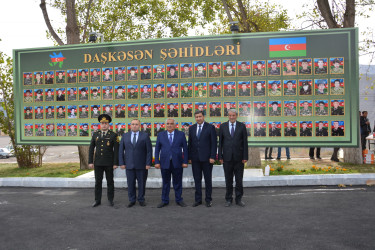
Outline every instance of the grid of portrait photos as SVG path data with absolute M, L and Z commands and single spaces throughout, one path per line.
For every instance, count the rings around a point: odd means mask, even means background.
M 345 136 L 345 116 L 347 112 L 344 57 L 331 57 L 329 58 L 293 58 L 260 60 L 205 62 L 170 64 L 122 66 L 95 68 L 67 69 L 44 71 L 23 72 L 23 112 L 24 136 L 67 137 L 89 137 L 101 127 L 96 118 L 101 114 L 108 114 L 114 119 L 109 128 L 120 134 L 129 131 L 131 118 L 141 119 L 141 130 L 145 131 L 151 136 L 156 136 L 161 131 L 165 130 L 165 120 L 169 117 L 177 118 L 178 128 L 188 134 L 188 128 L 195 123 L 194 114 L 195 110 L 202 110 L 206 116 L 206 120 L 219 129 L 221 123 L 227 120 L 228 109 L 238 110 L 239 121 L 244 122 L 248 130 L 248 137 L 314 137 Z

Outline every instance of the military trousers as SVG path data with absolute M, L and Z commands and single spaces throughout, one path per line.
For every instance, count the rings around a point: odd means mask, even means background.
M 109 201 L 113 201 L 114 197 L 114 181 L 113 166 L 96 166 L 94 167 L 95 179 L 95 201 L 101 202 L 102 190 L 102 183 L 104 172 L 105 172 L 107 183 L 107 197 Z

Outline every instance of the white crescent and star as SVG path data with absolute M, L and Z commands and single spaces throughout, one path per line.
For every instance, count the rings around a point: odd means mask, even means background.
M 290 45 L 288 44 L 285 45 L 285 50 L 290 50 Z

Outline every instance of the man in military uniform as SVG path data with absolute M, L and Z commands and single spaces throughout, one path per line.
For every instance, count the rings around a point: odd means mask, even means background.
M 162 71 L 162 67 L 158 65 L 157 67 L 156 65 L 156 73 L 154 77 L 154 79 L 164 79 L 164 73 Z
M 113 98 L 113 96 L 111 92 L 109 91 L 111 91 L 111 87 L 108 86 L 105 88 L 105 92 L 103 96 L 103 100 L 112 100 Z
M 92 72 L 91 78 L 91 82 L 100 82 L 100 76 L 98 74 L 98 69 L 93 69 Z
M 42 90 L 37 90 L 35 100 L 35 102 L 43 102 L 43 99 Z
M 83 69 L 82 71 L 81 69 L 81 76 L 79 80 L 80 83 L 87 82 L 88 82 L 87 71 Z
M 70 114 L 69 112 L 68 117 L 69 119 L 73 119 L 77 118 L 76 114 L 76 110 L 75 106 L 72 106 L 70 110 Z
M 287 87 L 284 93 L 284 95 L 296 95 L 296 90 L 297 89 L 293 88 L 293 83 L 292 81 L 288 81 L 287 83 Z
M 296 75 L 296 72 L 293 70 L 292 65 L 292 60 L 288 59 L 284 61 L 286 68 L 286 72 L 285 70 L 283 74 L 286 75 Z
M 143 132 L 147 134 L 149 135 L 147 136 L 151 136 L 151 129 L 148 128 L 148 124 L 147 123 L 143 123 L 142 126 L 142 132 Z
M 257 83 L 256 81 L 256 87 L 254 91 L 254 96 L 265 96 L 265 90 L 262 86 L 262 82 L 258 81 Z
M 247 66 L 246 62 L 242 62 L 241 65 L 241 70 L 239 70 L 238 75 L 239 76 L 250 76 L 250 72 L 251 71 L 247 70 Z
M 183 129 L 182 129 L 185 135 L 185 136 L 189 136 L 189 124 L 188 123 L 184 123 L 183 125 Z
M 167 78 L 178 78 L 178 76 L 176 74 L 176 70 L 175 65 L 174 67 L 173 65 L 169 67 L 169 73 L 171 74 L 167 75 Z
M 204 105 L 203 104 L 199 104 L 198 107 L 198 109 L 196 110 L 202 111 L 205 117 L 206 113 L 206 110 L 205 112 Z
M 178 91 L 175 90 L 177 90 L 177 86 L 173 84 L 171 84 L 170 90 L 167 95 L 167 98 L 178 98 Z
M 192 110 L 190 109 L 189 108 L 187 103 L 183 103 L 183 107 L 181 111 L 181 117 L 192 117 Z
M 54 125 L 53 124 L 49 124 L 47 125 L 48 129 L 46 132 L 46 136 L 55 136 L 54 129 Z
M 65 113 L 63 109 L 65 108 L 63 106 L 59 106 L 58 109 L 57 117 L 58 119 L 62 119 L 65 118 Z
M 318 59 L 318 66 L 319 67 L 315 68 L 315 74 L 327 74 L 327 68 L 324 67 L 324 60 L 322 59 Z
M 33 102 L 33 98 L 31 94 L 31 90 L 26 90 L 25 92 L 26 96 L 24 98 L 24 102 Z
M 125 112 L 126 111 L 122 110 L 122 108 L 121 104 L 119 104 L 116 106 L 116 110 L 115 117 L 118 118 L 125 118 Z
M 41 107 L 37 107 L 35 115 L 35 119 L 43 119 L 42 107 L 41 109 Z
M 282 111 L 278 110 L 278 102 L 272 102 L 272 110 L 270 110 L 269 115 L 270 116 L 281 116 L 281 112 Z
M 130 75 L 128 75 L 128 80 L 137 80 L 136 68 L 135 67 L 131 67 L 130 70 Z
M 123 72 L 123 68 L 122 67 L 118 67 L 117 70 L 117 74 L 115 76 L 115 81 L 125 81 L 125 76 Z
M 141 98 L 142 98 L 146 99 L 151 98 L 151 94 L 150 92 L 147 84 L 143 85 L 141 96 Z
M 230 83 L 228 84 L 227 85 L 227 89 L 224 90 L 224 96 L 226 97 L 230 96 L 228 97 L 231 97 L 235 96 L 235 90 L 233 88 L 232 84 Z
M 118 136 L 118 137 L 122 137 L 122 136 L 124 133 L 124 128 L 123 130 L 122 125 L 123 124 L 119 123 L 115 126 L 117 127 L 116 132 Z
M 57 136 L 66 136 L 66 133 L 64 128 L 64 124 L 61 124 L 59 127 L 57 132 Z
M 301 62 L 301 67 L 299 71 L 300 74 L 311 74 L 311 70 L 312 69 L 308 68 L 308 64 L 309 64 L 307 60 L 305 59 L 304 58 Z
M 154 123 L 156 124 L 156 128 L 154 130 L 154 136 L 157 137 L 160 132 L 164 131 L 164 129 L 162 128 L 160 123 Z
M 220 77 L 220 72 L 218 68 L 218 64 L 217 63 L 213 63 L 212 66 L 212 70 L 209 74 L 209 77 Z
M 331 95 L 343 95 L 344 93 L 344 87 L 343 89 L 340 85 L 340 80 L 336 79 L 334 82 L 334 86 L 331 90 Z
M 247 103 L 243 102 L 241 106 L 242 110 L 240 110 L 239 115 L 240 116 L 241 116 L 245 117 L 250 116 L 250 110 Z
M 93 105 L 95 106 L 92 106 L 92 113 L 91 118 L 98 118 L 100 114 L 99 111 L 99 107 L 97 105 Z
M 166 116 L 164 114 L 164 110 L 161 109 L 161 105 L 160 104 L 156 104 L 155 107 L 154 113 L 154 117 L 162 117 Z
M 68 102 L 69 101 L 75 101 L 77 96 L 76 97 L 75 90 L 74 88 L 69 88 Z
M 38 124 L 37 133 L 36 131 L 36 136 L 44 136 L 44 132 L 42 130 L 42 124 Z
M 265 116 L 265 109 L 262 108 L 262 104 L 259 102 L 256 103 L 256 108 L 254 110 L 254 115 L 257 116 Z
M 325 109 L 325 103 L 322 101 L 320 101 L 319 104 L 319 109 L 316 110 L 316 115 L 319 116 L 324 116 L 328 115 L 327 111 Z
M 300 93 L 298 94 L 303 95 L 310 95 L 312 94 L 312 90 L 310 85 L 308 81 L 304 81 L 303 84 L 302 88 L 300 88 Z
M 86 105 L 82 105 L 81 107 L 81 111 L 79 115 L 79 118 L 88 118 L 88 106 Z
M 154 92 L 154 98 L 164 98 L 164 90 L 162 93 L 162 85 L 158 84 L 156 87 L 156 92 Z
M 316 91 L 316 95 L 324 95 L 328 93 L 325 93 L 325 82 L 323 80 L 319 80 L 317 81 L 318 89 Z
M 270 67 L 268 75 L 280 75 L 280 70 L 281 69 L 277 68 L 277 60 L 276 62 L 275 60 L 271 62 L 271 69 Z
M 239 91 L 239 96 L 250 96 L 250 88 L 248 88 L 246 82 L 242 82 L 241 87 Z
M 80 136 L 89 136 L 88 129 L 88 124 L 86 123 L 82 125 L 82 131 L 80 132 Z
M 269 96 L 281 96 L 281 92 L 278 88 L 278 84 L 275 82 L 274 81 L 271 85 L 271 91 L 269 92 Z
M 56 84 L 57 83 L 65 83 L 65 77 L 62 71 L 58 71 L 57 74 Z
M 41 76 L 41 72 L 37 72 L 35 73 L 35 77 L 34 81 L 35 85 L 39 85 L 43 84 L 43 82 Z
M 344 115 L 344 111 L 342 107 L 339 106 L 339 104 L 338 100 L 334 100 L 333 103 L 333 107 L 331 109 L 331 115 Z
M 144 104 L 143 107 L 143 111 L 141 113 L 141 117 L 151 117 L 151 112 L 149 112 L 150 108 L 150 105 L 148 104 Z
M 138 116 L 138 111 L 135 110 L 135 105 L 133 105 L 132 104 L 131 109 L 128 113 L 128 117 L 131 118 L 139 117 Z
M 99 125 L 98 123 L 93 123 L 92 126 L 91 136 L 95 133 L 99 131 L 98 129 Z
M 63 94 L 63 89 L 58 89 L 57 92 L 56 101 L 65 101 L 65 94 Z
M 204 88 L 203 84 L 198 84 L 197 86 L 198 90 L 194 92 L 197 92 L 195 93 L 195 97 L 200 97 L 198 98 L 206 97 L 206 90 L 204 90 Z
M 307 124 L 306 122 L 302 122 L 302 128 L 300 132 L 300 136 L 312 136 L 311 130 L 307 128 Z
M 277 137 L 281 136 L 280 128 L 279 130 L 276 126 L 276 123 L 274 122 L 271 123 L 271 128 L 269 130 L 269 136 L 273 137 Z
M 316 128 L 316 136 L 328 136 L 328 132 L 327 128 L 324 127 L 323 125 L 324 125 L 322 121 L 320 121 L 318 125 L 318 128 Z
M 181 97 L 184 98 L 192 97 L 192 91 L 193 90 L 189 89 L 189 85 L 186 83 L 184 84 L 183 85 L 183 89 L 181 91 Z
M 85 87 L 81 88 L 81 92 L 79 98 L 79 100 L 88 100 L 87 89 L 88 88 Z
M 219 89 L 218 90 L 218 86 L 217 83 L 213 83 L 212 86 L 212 90 L 210 90 L 210 97 L 220 97 L 221 95 L 221 93 Z
M 256 68 L 254 69 L 253 70 L 253 75 L 256 76 L 265 76 L 265 72 L 263 68 L 262 69 L 263 63 L 260 61 L 259 60 L 256 64 Z
M 343 74 L 344 72 L 345 71 L 341 68 L 340 67 L 340 60 L 336 59 L 333 62 L 334 67 L 331 69 L 331 73 L 334 74 Z
M 77 81 L 76 76 L 74 76 L 74 71 L 72 70 L 70 70 L 68 76 L 68 83 L 76 83 Z
M 206 72 L 204 70 L 204 65 L 202 64 L 198 64 L 197 69 L 197 73 L 196 71 L 195 77 L 199 78 L 202 77 L 206 77 Z
M 289 103 L 288 107 L 285 108 L 284 113 L 285 116 L 296 116 L 295 103 L 293 102 L 289 102 Z
M 32 119 L 33 118 L 32 115 L 31 111 L 31 107 L 26 107 L 26 109 L 25 118 L 23 119 Z
M 46 115 L 46 119 L 53 119 L 54 117 L 54 113 L 52 113 L 53 106 L 52 108 L 52 106 L 48 106 Z
M 130 92 L 128 94 L 128 99 L 136 99 L 138 98 L 138 94 L 139 93 L 135 92 L 135 88 L 134 87 L 130 87 L 129 90 Z
M 187 64 L 186 63 L 183 67 L 183 72 L 181 74 L 181 78 L 192 78 L 192 73 L 189 69 L 189 65 Z
M 303 102 L 303 107 L 301 111 L 300 110 L 300 115 L 303 116 L 312 116 L 312 112 L 309 106 L 309 103 L 306 101 Z
M 112 120 L 111 117 L 105 114 L 101 114 L 98 119 L 101 124 L 101 131 L 94 133 L 90 144 L 89 153 L 89 158 L 88 162 L 90 168 L 94 168 L 95 176 L 95 201 L 92 207 L 96 207 L 101 204 L 102 188 L 103 173 L 105 172 L 107 183 L 107 196 L 110 206 L 114 206 L 114 189 L 113 170 L 117 168 L 118 164 L 118 159 L 119 143 L 117 134 L 109 130 L 109 124 Z M 95 153 L 95 159 L 94 156 L 94 151 Z
M 104 74 L 103 81 L 106 82 L 110 82 L 112 81 L 111 72 L 110 74 L 110 69 L 108 68 L 104 70 Z
M 284 135 L 287 136 L 296 136 L 296 132 L 294 128 L 292 128 L 292 124 L 289 120 L 287 123 L 287 128 L 285 130 Z
M 233 107 L 231 107 L 231 103 L 229 102 L 225 102 L 224 105 L 224 116 L 228 116 L 228 114 L 229 110 Z
M 118 86 L 116 90 L 117 91 L 117 95 L 116 93 L 115 98 L 116 100 L 121 99 L 125 99 L 125 95 L 123 94 L 123 90 L 124 90 L 122 86 Z
M 99 93 L 98 88 L 94 87 L 93 89 L 92 87 L 92 93 L 91 100 L 100 100 L 100 96 Z
M 219 109 L 217 109 L 217 104 L 216 102 L 212 102 L 212 108 L 210 110 L 210 116 L 212 117 L 216 117 L 214 116 L 220 117 L 221 115 L 221 110 Z
M 104 105 L 104 112 L 102 113 L 109 115 L 112 119 L 112 114 L 111 105 Z
M 150 74 L 148 66 L 143 66 L 142 70 L 144 71 L 141 73 L 141 80 L 147 80 L 151 79 L 151 74 Z
M 25 136 L 33 136 L 33 131 L 31 129 L 31 125 L 28 124 L 26 125 Z
M 45 101 L 53 101 L 54 99 L 52 93 L 53 90 L 52 89 L 48 89 L 47 91 L 47 95 L 46 96 Z
M 227 63 L 225 67 L 226 70 L 224 72 L 224 76 L 227 77 L 235 76 L 235 70 L 233 70 L 233 66 L 232 63 Z
M 261 128 L 261 123 L 259 122 L 256 123 L 256 128 L 254 130 L 254 136 L 259 137 L 265 137 L 266 135 L 265 131 Z
M 175 109 L 175 106 L 172 102 L 170 105 L 169 103 L 168 116 L 169 117 L 178 117 L 178 110 Z
M 53 78 L 51 76 L 51 72 L 49 71 L 46 72 L 45 84 L 53 84 Z M 53 72 L 52 73 L 53 75 Z
M 32 78 L 30 77 L 31 73 L 26 73 L 25 76 L 24 81 L 24 85 L 32 85 Z
M 339 127 L 339 123 L 338 121 L 334 121 L 334 125 L 332 129 L 332 136 L 344 136 L 344 131 L 343 129 Z

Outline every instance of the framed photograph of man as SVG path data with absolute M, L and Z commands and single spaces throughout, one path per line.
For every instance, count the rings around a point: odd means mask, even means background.
M 268 124 L 269 124 L 268 127 L 268 136 L 271 137 L 281 137 L 281 132 L 282 126 L 280 121 L 269 121 Z
M 32 103 L 33 101 L 33 96 L 32 91 L 34 90 L 29 89 L 25 89 L 23 90 L 24 94 L 24 98 L 23 99 L 24 103 Z
M 140 66 L 141 72 L 141 80 L 151 80 L 151 69 L 152 69 L 151 65 L 142 65 L 144 66 Z
M 253 95 L 256 97 L 258 97 L 265 96 L 266 90 L 266 82 L 264 81 L 254 81 L 253 84 L 253 93 L 254 91 Z
M 181 131 L 184 132 L 185 136 L 188 137 L 189 135 L 189 127 L 192 126 L 192 122 L 182 122 L 181 125 Z
M 77 99 L 77 88 L 75 87 L 69 87 L 67 88 L 68 92 L 68 97 L 67 95 L 68 101 L 76 101 Z
M 38 123 L 36 123 L 35 126 L 35 136 L 44 136 L 44 124 Z
M 237 69 L 238 75 L 239 77 L 243 77 L 250 76 L 251 74 L 251 70 L 250 61 L 238 61 L 237 64 Z
M 90 87 L 90 100 L 94 100 L 96 101 L 101 100 L 101 87 L 97 86 L 98 87 Z
M 89 109 L 88 105 L 79 105 L 79 118 L 84 119 L 89 118 L 89 113 L 88 115 Z
M 33 136 L 33 124 L 31 123 L 26 123 L 24 126 L 24 130 L 25 136 Z
M 79 99 L 80 101 L 85 100 L 87 100 L 85 101 L 89 100 L 88 87 L 80 87 L 78 88 L 79 92 Z
M 111 86 L 103 86 L 102 89 L 103 91 L 102 100 L 113 100 L 113 87 Z
M 314 79 L 315 93 L 315 95 L 328 95 L 328 80 L 326 79 Z
M 212 125 L 215 127 L 215 128 L 217 136 L 219 136 L 219 131 L 221 123 L 222 122 L 215 121 L 213 122 L 208 123 Z
M 216 77 L 220 77 L 221 75 L 221 63 L 219 62 L 211 62 L 208 64 L 209 68 L 209 77 L 213 78 Z
M 23 75 L 23 85 L 25 86 L 32 85 L 33 83 L 33 81 L 32 72 L 24 72 Z
M 284 85 L 284 96 L 295 96 L 297 94 L 296 87 L 297 83 L 296 85 L 296 80 L 285 80 L 283 81 Z
M 257 137 L 266 137 L 266 122 L 263 122 L 257 121 L 255 122 L 254 123 L 254 136 Z
M 293 100 L 287 100 L 289 101 L 284 101 L 284 116 L 296 116 L 297 114 L 296 105 L 297 107 L 297 101 Z
M 178 96 L 178 83 L 170 83 L 172 84 L 167 84 L 167 98 L 178 98 L 179 94 Z
M 152 127 L 150 122 L 144 122 L 142 123 L 141 124 L 141 131 L 148 134 L 150 137 L 151 135 L 151 129 Z
M 190 83 L 181 83 L 181 98 L 189 98 L 193 97 L 193 92 L 192 88 L 193 89 L 192 85 L 194 84 Z
M 315 115 L 318 116 L 327 116 L 328 114 L 329 105 L 328 100 L 315 100 Z
M 155 122 L 154 125 L 154 137 L 157 137 L 159 133 L 165 131 L 165 123 L 163 122 Z
M 55 128 L 54 123 L 47 123 L 46 126 L 46 130 L 47 128 L 46 132 L 46 136 L 55 136 Z
M 287 137 L 296 137 L 297 135 L 297 122 L 295 121 L 285 121 L 284 124 L 284 136 Z
M 181 78 L 192 78 L 193 74 L 193 69 L 191 68 L 193 68 L 192 64 L 188 63 L 184 64 L 181 64 L 180 66 Z
M 104 104 L 103 107 L 103 114 L 106 114 L 109 115 L 112 119 L 113 115 L 113 105 L 111 104 Z
M 235 97 L 236 95 L 236 82 L 232 81 L 234 82 L 230 81 L 232 82 L 223 82 L 224 93 L 224 97 Z
M 210 117 L 221 117 L 221 102 L 211 102 L 209 103 L 210 111 Z
M 108 67 L 102 69 L 103 72 L 102 79 L 103 82 L 112 82 L 113 80 L 113 68 L 106 68 Z
M 91 105 L 91 118 L 98 118 L 100 114 L 101 110 L 101 106 L 99 105 Z
M 115 118 L 125 118 L 125 104 L 116 104 L 115 107 L 116 111 L 115 109 Z
M 194 97 L 197 98 L 203 98 L 207 97 L 207 83 L 205 82 L 196 82 L 194 85 Z
M 241 97 L 250 97 L 251 95 L 251 85 L 250 81 L 239 81 L 238 84 L 238 96 Z
M 345 113 L 345 105 L 344 100 L 340 100 L 334 99 L 336 100 L 331 100 L 331 115 L 335 115 L 333 116 L 340 115 L 344 115 Z
M 138 99 L 138 85 L 127 85 L 127 95 L 129 100 L 132 99 Z
M 245 125 L 247 133 L 247 136 L 250 137 L 251 135 L 251 131 L 252 125 L 251 127 L 251 122 L 243 122 L 244 126 Z
M 178 70 L 179 69 L 178 64 L 168 64 L 167 67 L 167 79 L 174 79 L 178 78 L 179 75 Z
M 48 102 L 54 101 L 54 89 L 50 88 L 46 89 L 45 90 L 45 94 L 46 92 L 45 97 L 45 101 Z
M 253 76 L 266 76 L 266 61 L 264 60 L 253 60 L 252 62 L 252 66 Z
M 34 109 L 35 110 L 35 114 L 34 118 L 37 119 L 44 119 L 44 107 L 42 106 L 35 106 Z
M 268 101 L 268 112 L 269 116 L 281 116 L 282 112 L 282 106 L 281 101 L 276 101 L 272 100 L 274 101 Z
M 66 135 L 66 124 L 64 123 L 57 123 L 57 131 L 56 133 L 58 137 L 65 137 Z
M 194 112 L 199 110 L 200 112 L 201 110 L 206 117 L 207 111 L 207 103 L 205 102 L 195 102 L 194 107 Z
M 224 117 L 227 117 L 228 115 L 228 113 L 230 109 L 237 109 L 236 104 L 236 102 L 225 102 L 223 103 L 224 107 Z
M 152 90 L 151 84 L 142 84 L 140 85 L 141 93 L 141 99 L 148 99 L 152 98 L 151 94 L 151 90 Z
M 95 132 L 99 132 L 101 128 L 101 127 L 100 123 L 91 123 L 91 137 Z
M 312 116 L 313 113 L 312 108 L 312 100 L 300 100 L 299 111 L 299 115 L 302 116 Z
M 344 58 L 342 57 L 338 57 L 340 58 L 330 58 L 330 73 L 333 74 L 344 74 Z
M 77 129 L 77 123 L 68 123 L 68 136 L 73 137 L 77 136 L 78 135 L 77 131 L 78 127 Z
M 330 94 L 333 95 L 344 95 L 345 93 L 345 88 L 344 79 L 342 78 L 332 78 L 334 79 L 330 79 Z
M 115 100 L 125 100 L 125 94 L 126 88 L 125 90 L 125 85 L 118 85 L 120 86 L 115 86 Z
M 61 106 L 56 106 L 56 118 L 59 119 L 65 119 L 66 117 L 66 106 L 64 105 L 59 105 Z
M 44 84 L 43 76 L 43 72 L 41 71 L 38 71 L 34 72 L 34 85 L 40 85 Z
M 138 118 L 138 104 L 127 104 L 128 114 L 128 118 Z
M 281 60 L 269 60 L 267 61 L 268 69 L 268 76 L 280 76 L 281 74 L 281 69 L 280 71 L 281 65 Z
M 161 80 L 165 79 L 165 66 L 163 65 L 154 65 L 153 68 L 153 79 L 156 80 Z
M 127 80 L 125 78 L 125 74 L 126 68 L 123 66 L 119 66 L 121 67 L 116 67 L 114 68 L 115 74 L 115 79 L 116 83 L 118 81 L 123 81 Z
M 312 135 L 312 121 L 301 121 L 299 122 L 300 126 L 300 137 L 311 137 Z
M 314 70 L 315 74 L 321 75 L 322 74 L 326 74 L 328 73 L 327 64 L 327 58 L 314 58 Z
M 101 69 L 99 68 L 93 68 L 91 69 L 90 70 L 90 82 L 100 82 L 101 78 Z
M 122 136 L 125 133 L 126 129 L 126 123 L 116 123 L 115 126 L 115 131 L 113 132 L 117 133 L 117 136 L 118 134 L 120 141 Z
M 154 105 L 153 111 L 154 109 L 154 114 L 153 114 L 155 118 L 165 117 L 165 103 L 156 103 L 152 104 Z
M 186 103 L 181 103 L 181 117 L 192 117 L 193 104 L 190 102 Z
M 67 78 L 67 83 L 77 83 L 77 70 L 73 69 L 68 69 L 70 70 L 67 70 L 68 77 Z
M 34 102 L 43 102 L 44 97 L 43 92 L 44 94 L 43 89 L 34 89 Z
M 71 119 L 76 119 L 77 117 L 77 106 L 75 105 L 68 105 L 68 118 Z
M 178 113 L 179 105 L 178 103 L 167 103 L 167 107 L 168 111 L 167 113 L 167 117 L 178 117 Z
M 301 59 L 298 59 L 299 73 L 301 75 L 311 75 L 312 73 L 312 59 L 310 58 L 305 58 Z
M 251 113 L 251 102 L 249 101 L 241 101 L 238 103 L 239 109 L 239 116 L 242 117 L 250 117 Z
M 282 95 L 281 88 L 281 81 L 277 80 L 271 80 L 269 81 L 268 82 L 268 95 L 271 96 L 280 96 Z
M 138 67 L 136 66 L 128 66 L 127 69 L 127 80 L 130 81 L 134 81 L 138 80 Z
M 81 83 L 88 83 L 89 81 L 89 72 L 88 74 L 89 70 L 87 69 L 79 69 L 78 72 L 78 82 Z
M 44 74 L 45 78 L 44 76 L 44 83 L 47 84 L 53 84 L 54 82 L 54 71 L 45 71 Z
M 299 82 L 299 95 L 312 95 L 312 80 L 310 79 L 300 79 Z
M 266 102 L 264 101 L 254 101 L 254 116 L 266 116 Z
M 223 72 L 223 76 L 226 77 L 236 77 L 236 62 L 223 62 L 223 68 L 224 66 Z
M 45 112 L 46 119 L 54 119 L 54 112 L 55 114 L 54 106 L 45 106 L 46 114 Z
M 345 134 L 345 122 L 343 121 L 331 121 L 331 136 L 344 136 Z
M 209 97 L 221 97 L 221 82 L 210 82 L 209 85 Z
M 24 119 L 33 119 L 33 107 L 29 106 L 28 107 L 24 107 Z
M 200 78 L 207 77 L 206 70 L 206 65 L 207 67 L 206 63 L 194 63 L 194 74 L 195 78 Z
M 56 78 L 55 80 L 56 84 L 62 84 L 66 83 L 65 78 L 65 70 L 56 70 Z
M 153 84 L 153 95 L 155 99 L 157 99 L 164 98 L 165 96 L 165 84 Z
M 327 137 L 328 135 L 328 121 L 316 121 L 315 124 L 315 136 L 320 137 Z
M 283 75 L 297 75 L 296 59 L 284 59 L 283 62 Z
M 87 123 L 80 123 L 79 126 L 80 126 L 79 129 L 79 136 L 86 137 L 90 136 L 89 135 L 89 124 Z
M 143 103 L 145 104 L 140 104 L 141 108 L 141 115 L 139 115 L 143 118 L 150 118 L 152 115 L 152 109 L 151 104 L 147 103 Z

